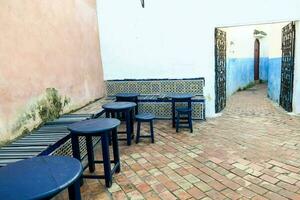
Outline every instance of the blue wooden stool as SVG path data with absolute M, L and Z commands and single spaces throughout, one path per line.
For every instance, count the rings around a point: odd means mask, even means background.
M 82 178 L 103 179 L 104 177 L 105 181 L 106 187 L 110 187 L 112 184 L 112 176 L 116 171 L 116 173 L 120 172 L 120 160 L 119 155 L 117 127 L 120 125 L 120 121 L 118 119 L 108 118 L 104 118 L 100 119 L 96 119 L 86 120 L 72 124 L 68 128 L 71 132 L 71 139 L 72 143 L 73 157 L 79 160 L 81 160 L 79 144 L 79 136 L 83 136 L 86 138 L 86 142 L 88 158 L 88 163 L 89 171 L 94 173 L 95 169 L 95 164 L 103 163 L 104 169 L 104 175 L 83 175 Z M 94 152 L 93 147 L 92 136 L 101 136 L 102 151 L 103 157 L 103 161 L 94 161 Z M 109 143 L 110 131 L 112 134 L 113 160 L 114 166 L 115 167 L 111 168 L 111 163 L 109 149 Z M 87 166 L 83 168 L 85 170 Z
M 154 143 L 154 139 L 153 122 L 154 118 L 155 120 L 155 115 L 154 115 L 150 113 L 142 113 L 140 114 L 139 114 L 135 116 L 136 118 L 137 124 L 137 128 L 136 143 L 138 143 L 140 138 L 142 137 L 146 138 L 151 137 L 151 142 Z M 142 122 L 150 122 L 150 135 L 145 136 L 145 135 L 140 136 L 140 127 Z
M 177 108 L 176 110 L 177 114 L 176 119 L 176 132 L 178 132 L 178 129 L 181 128 L 189 128 L 191 133 L 193 132 L 192 121 L 192 108 L 188 107 L 184 108 Z M 179 124 L 188 124 L 188 126 L 182 126 Z M 181 121 L 183 122 L 179 121 L 182 119 L 187 119 L 187 121 Z M 181 115 L 184 115 L 185 117 L 186 118 L 182 118 Z

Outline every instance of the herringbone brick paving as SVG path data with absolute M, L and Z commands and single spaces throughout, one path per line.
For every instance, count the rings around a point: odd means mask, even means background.
M 300 117 L 290 116 L 273 104 L 266 98 L 266 85 L 259 85 L 249 90 L 236 93 L 229 100 L 226 108 L 221 117 L 209 119 L 205 122 L 194 122 L 194 134 L 189 133 L 188 130 L 177 133 L 171 126 L 170 121 L 156 121 L 155 126 L 155 144 L 151 144 L 149 139 L 144 139 L 138 145 L 126 146 L 124 142 L 120 142 L 120 148 L 122 165 L 121 173 L 114 175 L 113 185 L 108 191 L 104 188 L 102 180 L 90 180 L 81 188 L 83 199 L 103 199 L 111 197 L 115 199 L 216 199 L 300 199 Z M 101 172 L 101 167 L 97 167 L 97 173 Z M 66 198 L 65 194 L 56 198 Z

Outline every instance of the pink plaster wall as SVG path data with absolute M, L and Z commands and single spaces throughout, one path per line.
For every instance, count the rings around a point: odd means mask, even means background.
M 52 87 L 57 89 L 61 94 L 71 98 L 71 108 L 83 105 L 90 101 L 103 96 L 104 92 L 103 74 L 100 53 L 98 30 L 98 25 L 96 11 L 96 0 L 1 0 L 0 5 L 0 107 L 0 141 L 11 136 L 10 130 L 17 117 L 26 110 L 29 105 L 36 100 L 38 96 L 44 93 L 46 88 Z

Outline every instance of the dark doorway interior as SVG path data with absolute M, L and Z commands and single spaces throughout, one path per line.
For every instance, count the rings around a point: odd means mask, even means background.
M 259 66 L 260 50 L 260 43 L 258 39 L 255 40 L 254 49 L 254 80 L 259 80 Z

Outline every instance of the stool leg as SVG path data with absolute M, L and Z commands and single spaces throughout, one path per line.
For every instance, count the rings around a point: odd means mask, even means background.
M 193 132 L 192 119 L 192 114 L 190 111 L 189 116 L 189 122 L 190 132 L 192 133 Z
M 154 135 L 153 124 L 153 120 L 151 120 L 150 123 L 150 128 L 151 138 L 151 142 L 154 143 Z
M 110 187 L 112 184 L 112 180 L 111 167 L 109 151 L 108 136 L 108 134 L 103 134 L 102 138 L 101 136 L 102 149 L 103 159 L 104 171 L 105 181 L 106 187 Z
M 131 145 L 131 126 L 130 117 L 131 119 L 130 115 L 130 111 L 126 111 L 125 116 L 126 120 L 125 118 L 126 122 L 126 129 L 127 141 L 127 145 Z
M 139 120 L 137 123 L 137 130 L 136 141 L 136 145 L 139 141 L 140 137 L 140 127 L 141 123 Z
M 80 180 L 76 180 L 72 185 L 68 187 L 69 199 L 72 200 L 81 200 L 80 185 Z
M 117 129 L 113 129 L 112 132 L 112 136 L 113 150 L 114 162 L 115 166 L 118 165 L 118 167 L 116 169 L 116 173 L 119 173 L 120 171 L 120 160 L 119 153 L 118 140 Z
M 179 126 L 180 120 L 179 122 L 180 118 L 180 115 L 178 111 L 176 121 L 176 132 L 178 132 Z
M 87 149 L 88 161 L 89 170 L 90 172 L 94 172 L 95 170 L 94 155 L 93 145 L 92 138 L 91 136 L 86 136 L 86 145 Z

